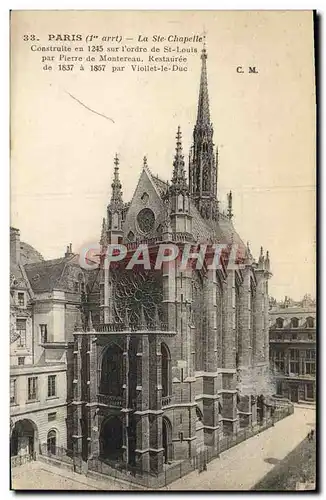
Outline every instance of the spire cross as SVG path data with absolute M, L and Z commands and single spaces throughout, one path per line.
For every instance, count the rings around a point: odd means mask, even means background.
M 231 189 L 227 196 L 228 200 L 228 207 L 227 214 L 230 220 L 233 216 L 232 207 L 232 192 Z
M 200 57 L 207 59 L 206 42 L 206 38 L 207 32 L 204 24 L 203 31 L 203 41 L 202 56 Z

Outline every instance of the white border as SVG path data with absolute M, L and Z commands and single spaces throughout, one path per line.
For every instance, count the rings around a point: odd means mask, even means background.
M 1 367 L 2 410 L 0 414 L 1 420 L 1 482 L 2 493 L 6 499 L 14 494 L 9 491 L 9 463 L 8 459 L 9 445 L 8 437 L 9 423 L 9 344 L 8 340 L 9 320 L 9 296 L 8 292 L 9 276 L 9 159 L 8 151 L 9 139 L 8 121 L 10 108 L 9 103 L 9 10 L 44 10 L 45 6 L 44 0 L 30 1 L 14 0 L 10 2 L 4 0 L 0 7 L 0 31 L 1 35 L 0 58 L 2 68 L 1 87 L 1 131 L 0 135 L 2 148 L 1 175 L 1 195 L 0 226 L 2 238 L 1 252 L 2 276 L 0 289 L 1 319 L 2 352 Z M 325 11 L 324 6 L 325 2 L 320 0 L 314 2 L 308 1 L 292 1 L 270 0 L 260 1 L 254 0 L 247 2 L 233 0 L 214 2 L 210 0 L 193 1 L 161 0 L 152 3 L 144 1 L 135 2 L 120 0 L 110 1 L 106 0 L 90 2 L 82 1 L 48 0 L 46 4 L 46 10 L 67 10 L 71 9 L 86 10 L 182 10 L 309 10 L 316 9 L 322 16 Z M 321 176 L 324 164 L 320 150 L 319 166 L 321 187 L 319 195 L 320 199 L 321 219 L 320 232 L 324 226 L 325 216 L 325 205 L 322 201 L 325 190 L 325 176 Z M 326 381 L 324 377 L 325 372 L 323 368 L 319 380 L 319 398 L 323 399 L 323 388 Z M 325 87 L 324 65 L 321 69 L 319 95 L 319 99 Z M 325 466 L 324 461 L 321 459 L 319 474 L 322 488 Z M 320 60 L 325 55 L 324 38 L 321 33 L 320 48 Z M 320 257 L 325 246 L 325 233 L 320 234 Z M 319 137 L 321 151 L 325 136 L 325 125 Z M 325 365 L 321 360 L 325 357 L 325 340 L 319 358 L 321 366 Z M 324 283 L 325 273 L 325 268 L 319 268 L 319 277 Z M 320 300 L 320 311 L 326 311 L 326 299 Z M 318 328 L 320 342 L 324 331 L 322 321 Z M 319 110 L 321 124 L 325 109 L 324 104 Z M 320 418 L 323 414 L 323 405 L 321 401 Z M 323 452 L 325 431 L 323 432 L 322 447 Z M 243 498 L 250 494 L 242 494 Z M 111 496 L 116 494 L 110 491 Z M 322 24 L 326 23 L 324 18 Z M 104 492 L 103 497 L 108 494 Z

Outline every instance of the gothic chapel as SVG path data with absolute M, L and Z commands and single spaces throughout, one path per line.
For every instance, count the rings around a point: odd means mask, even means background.
M 218 450 L 220 439 L 264 421 L 270 409 L 261 402 L 274 392 L 269 383 L 268 301 L 268 281 L 271 276 L 268 252 L 255 261 L 248 246 L 243 244 L 232 223 L 232 193 L 228 194 L 228 209 L 226 213 L 220 211 L 217 196 L 218 151 L 213 142 L 213 127 L 210 117 L 207 76 L 207 53 L 205 47 L 201 54 L 201 72 L 197 116 L 194 128 L 187 181 L 180 127 L 177 132 L 171 182 L 167 183 L 151 173 L 145 157 L 142 172 L 130 203 L 124 203 L 119 175 L 119 158 L 115 158 L 111 197 L 103 223 L 100 244 L 104 250 L 109 243 L 123 243 L 129 249 L 126 258 L 108 269 L 100 267 L 98 272 L 90 272 L 85 322 L 81 316 L 75 328 L 73 349 L 71 355 L 72 384 L 68 418 L 71 447 L 84 463 L 96 460 L 135 468 L 144 473 L 161 472 L 168 464 L 195 456 L 205 447 Z M 127 271 L 126 264 L 140 242 L 148 245 L 151 257 L 156 257 L 161 242 L 177 244 L 180 249 L 186 244 L 217 243 L 236 244 L 243 249 L 243 266 L 227 266 L 227 255 L 222 259 L 220 268 L 215 270 L 193 266 L 181 271 L 179 260 L 164 263 L 160 270 L 146 270 L 140 266 Z

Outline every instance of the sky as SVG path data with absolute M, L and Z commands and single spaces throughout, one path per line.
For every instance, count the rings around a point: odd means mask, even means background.
M 198 53 L 188 53 L 188 71 L 163 73 L 126 71 L 84 72 L 43 71 L 40 57 L 49 53 L 33 52 L 22 36 L 35 33 L 40 40 L 36 45 L 49 45 L 48 34 L 97 33 L 99 37 L 120 35 L 126 37 L 162 35 L 190 36 L 206 32 L 208 78 L 211 118 L 214 128 L 214 142 L 219 148 L 218 194 L 222 205 L 226 203 L 226 194 L 231 188 L 233 195 L 234 225 L 244 242 L 249 241 L 253 256 L 258 258 L 260 246 L 269 251 L 273 276 L 270 282 L 270 294 L 280 300 L 286 295 L 298 301 L 306 292 L 315 296 L 315 139 L 315 95 L 312 12 L 305 11 L 212 11 L 110 12 L 64 11 L 15 12 L 12 16 L 11 75 L 11 225 L 20 229 L 22 240 L 32 245 L 47 259 L 61 257 L 70 241 L 75 252 L 89 242 L 97 242 L 110 195 L 115 153 L 119 155 L 124 201 L 130 201 L 142 168 L 143 155 L 147 155 L 149 168 L 163 179 L 171 179 L 177 126 L 181 126 L 186 164 L 196 117 L 201 62 L 200 57 L 201 43 L 190 44 Z M 248 74 L 248 66 L 255 66 L 259 74 Z M 237 66 L 243 66 L 245 74 L 236 73 Z M 139 46 L 150 48 L 157 44 L 149 42 Z M 80 103 L 100 113 L 93 113 Z

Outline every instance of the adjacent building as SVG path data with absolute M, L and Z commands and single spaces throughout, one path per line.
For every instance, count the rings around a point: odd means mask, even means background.
M 69 246 L 63 258 L 47 261 L 33 248 L 20 240 L 20 231 L 11 227 L 10 237 L 10 376 L 11 455 L 13 464 L 18 456 L 20 463 L 22 458 L 27 459 L 34 457 L 44 449 L 55 455 L 59 447 L 67 447 L 67 430 L 66 426 L 67 410 L 67 357 L 68 343 L 72 338 L 76 317 L 76 310 L 81 300 L 81 290 L 85 282 L 84 275 L 78 264 L 78 257 L 73 254 Z
M 283 303 L 271 303 L 270 316 L 270 358 L 271 366 L 276 382 L 276 392 L 294 402 L 314 402 L 316 398 L 316 302 L 306 295 L 301 302 L 295 302 L 286 297 Z

